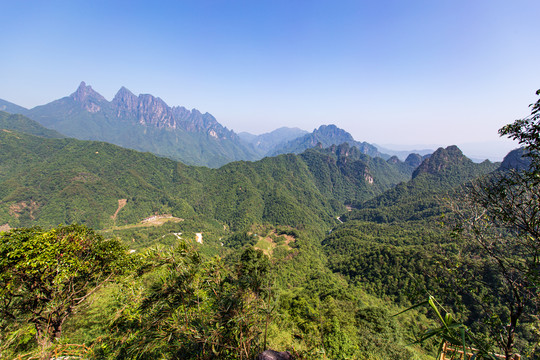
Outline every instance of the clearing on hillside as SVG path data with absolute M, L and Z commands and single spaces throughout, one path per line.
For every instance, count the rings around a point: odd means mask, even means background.
M 114 220 L 116 220 L 117 215 L 120 210 L 127 204 L 127 199 L 118 199 L 118 207 L 114 214 L 110 217 Z
M 133 224 L 121 226 L 114 226 L 107 230 L 103 230 L 106 232 L 112 230 L 122 230 L 141 227 L 160 226 L 167 222 L 179 222 L 184 221 L 184 219 L 172 216 L 171 214 L 163 214 L 161 215 L 155 215 L 144 219 L 140 222 L 136 224 Z
M 269 256 L 272 256 L 273 251 L 277 246 L 281 245 L 285 246 L 289 250 L 293 249 L 288 245 L 296 240 L 293 236 L 286 234 L 277 235 L 276 230 L 272 230 L 266 237 L 258 236 L 259 240 L 254 246 L 254 247 L 263 251 L 263 253 Z

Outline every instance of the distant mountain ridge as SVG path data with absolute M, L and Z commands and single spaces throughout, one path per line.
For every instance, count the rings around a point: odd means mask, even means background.
M 359 205 L 357 209 L 344 218 L 351 220 L 365 220 L 383 223 L 407 220 L 420 220 L 440 216 L 443 211 L 443 206 L 440 199 L 454 188 L 474 179 L 494 171 L 499 167 L 500 163 L 493 163 L 488 160 L 481 163 L 475 163 L 464 155 L 457 146 L 450 146 L 446 148 L 439 148 L 428 158 L 424 159 L 414 172 L 410 181 L 404 182 Z
M 136 96 L 126 88 L 122 87 L 117 93 L 111 102 L 118 118 L 134 120 L 140 125 L 153 126 L 159 128 L 182 129 L 189 132 L 205 132 L 212 137 L 226 139 L 237 139 L 237 135 L 232 131 L 224 127 L 209 113 L 202 114 L 198 110 L 194 109 L 191 111 L 182 106 L 176 106 L 170 107 L 160 98 L 147 94 L 143 94 Z
M 2 111 L 14 114 L 22 114 L 26 112 L 28 110 L 25 108 L 20 106 L 4 100 L 0 99 L 0 111 Z
M 277 148 L 267 155 L 272 156 L 288 153 L 293 153 L 298 154 L 310 148 L 318 146 L 325 148 L 334 145 L 338 145 L 346 143 L 359 149 L 361 153 L 369 155 L 373 157 L 381 157 L 385 159 L 391 158 L 390 156 L 379 152 L 376 147 L 366 142 L 359 142 L 354 139 L 351 134 L 344 130 L 337 127 L 336 125 L 331 124 L 329 125 L 322 125 L 317 129 L 310 133 L 298 138 L 289 141 L 283 144 L 283 146 Z
M 410 155 L 408 154 L 414 153 L 418 154 L 422 156 L 428 155 L 434 152 L 434 150 L 430 149 L 425 149 L 403 150 L 397 150 L 382 146 L 377 144 L 373 144 L 380 152 L 394 156 L 397 156 L 400 160 L 404 161 Z M 411 148 L 413 147 L 412 145 Z
M 271 152 L 276 148 L 287 142 L 305 135 L 309 133 L 307 131 L 297 128 L 282 127 L 270 132 L 259 135 L 255 135 L 245 132 L 240 133 L 238 134 L 242 140 L 250 144 L 264 156 Z
M 47 128 L 55 130 L 64 135 L 82 140 L 92 140 L 103 141 L 139 151 L 146 151 L 191 165 L 218 167 L 230 162 L 242 160 L 253 161 L 268 156 L 290 153 L 299 154 L 314 146 L 326 147 L 346 143 L 359 149 L 362 154 L 389 159 L 390 155 L 382 153 L 369 143 L 356 141 L 350 133 L 333 125 L 322 125 L 311 133 L 301 129 L 283 127 L 262 135 L 253 135 L 246 133 L 239 135 L 223 126 L 210 113 L 202 113 L 196 109 L 189 110 L 182 106 L 168 106 L 161 98 L 148 94 L 136 95 L 122 86 L 110 102 L 83 81 L 78 88 L 71 95 L 31 109 L 26 109 L 1 99 L 0 106 L 11 112 L 18 112 L 38 122 Z
M 18 114 L 11 114 L 6 112 L 0 111 L 0 129 L 8 131 L 18 131 L 37 136 L 48 138 L 63 138 L 64 136 L 56 131 L 48 129 L 44 127 L 38 123 L 22 115 Z
M 195 109 L 190 111 L 183 107 L 170 107 L 161 99 L 148 94 L 135 95 L 123 86 L 110 102 L 83 81 L 70 96 L 27 110 L 23 108 L 22 113 L 46 127 L 58 131 L 63 134 L 83 140 L 99 140 L 141 151 L 147 151 L 181 161 L 187 164 L 202 165 L 212 167 L 218 167 L 232 161 L 258 159 L 258 154 L 251 148 L 243 144 L 239 137 L 232 131 L 223 126 L 209 113 L 202 113 Z

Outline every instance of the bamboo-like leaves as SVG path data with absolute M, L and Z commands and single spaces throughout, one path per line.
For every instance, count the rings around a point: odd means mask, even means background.
M 425 305 L 428 304 L 431 309 L 440 323 L 440 326 L 428 329 L 415 341 L 411 344 L 417 344 L 422 343 L 432 338 L 440 339 L 438 350 L 437 357 L 438 359 L 444 349 L 445 343 L 461 347 L 464 354 L 472 353 L 470 360 L 477 359 L 489 359 L 496 360 L 495 356 L 478 343 L 465 324 L 454 321 L 454 317 L 439 304 L 434 297 L 430 295 L 427 300 L 412 306 L 394 315 L 396 316 Z

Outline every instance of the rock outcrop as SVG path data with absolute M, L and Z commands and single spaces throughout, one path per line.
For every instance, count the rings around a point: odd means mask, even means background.
M 223 139 L 236 139 L 237 135 L 233 132 L 222 126 L 211 114 L 207 113 L 203 114 L 196 109 L 190 111 L 184 107 L 180 106 L 170 107 L 160 98 L 147 94 L 135 95 L 123 86 L 117 93 L 110 104 L 114 114 L 117 118 L 123 121 L 131 121 L 142 125 L 168 129 L 181 129 L 193 133 L 200 132 L 205 133 L 211 137 Z
M 108 103 L 106 99 L 100 94 L 93 90 L 91 86 L 87 86 L 83 80 L 80 84 L 76 91 L 69 96 L 77 102 L 81 104 L 84 109 L 91 113 L 95 113 L 99 111 L 103 108 L 103 105 Z
M 262 353 L 258 355 L 257 360 L 292 360 L 293 358 L 291 354 L 287 351 L 283 352 L 279 352 L 272 350 L 267 350 Z

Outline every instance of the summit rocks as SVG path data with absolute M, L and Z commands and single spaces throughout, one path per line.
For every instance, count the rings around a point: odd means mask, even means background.
M 431 156 L 423 161 L 417 169 L 413 172 L 413 178 L 414 178 L 423 173 L 427 173 L 435 175 L 441 172 L 446 169 L 466 163 L 472 162 L 468 158 L 464 156 L 461 150 L 457 146 L 453 145 L 446 148 L 440 148 L 435 151 Z
M 86 110 L 91 113 L 95 113 L 101 110 L 103 105 L 104 104 L 108 103 L 106 99 L 97 92 L 93 90 L 91 86 L 87 86 L 83 80 L 80 84 L 76 91 L 72 94 L 70 96 L 75 102 L 80 103 L 82 107 Z

